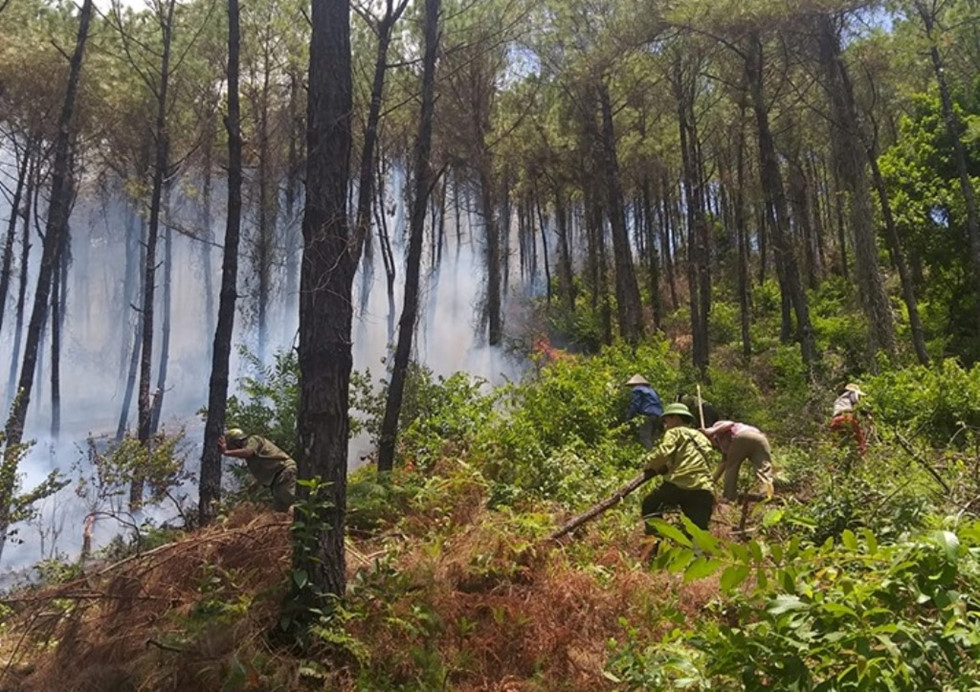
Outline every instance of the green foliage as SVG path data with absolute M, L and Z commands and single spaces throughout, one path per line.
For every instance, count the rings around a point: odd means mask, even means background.
M 872 532 L 842 532 L 839 542 L 829 540 L 818 546 L 795 539 L 779 545 L 750 540 L 747 544 L 701 543 L 697 552 L 682 543 L 661 553 L 656 564 L 693 580 L 718 573 L 724 598 L 713 609 L 716 614 L 693 627 L 673 631 L 659 641 L 643 642 L 640 631 L 624 621 L 627 634 L 622 645 L 614 645 L 608 673 L 628 689 L 644 689 L 653 682 L 662 687 L 760 690 L 773 688 L 804 690 L 870 690 L 969 689 L 980 670 L 976 661 L 980 648 L 980 625 L 974 595 L 980 583 L 980 524 L 971 524 L 954 531 L 931 531 L 894 544 L 880 543 Z
M 0 545 L 16 533 L 17 529 L 10 530 L 12 525 L 32 519 L 37 516 L 37 503 L 47 497 L 53 495 L 66 486 L 69 482 L 58 469 L 51 471 L 45 479 L 31 490 L 25 493 L 19 492 L 21 475 L 19 471 L 20 464 L 32 446 L 33 442 L 7 446 L 5 433 L 0 429 L 0 449 L 3 455 L 0 461 Z
M 675 358 L 665 341 L 649 341 L 632 350 L 624 346 L 608 347 L 592 358 L 559 358 L 526 378 L 523 382 L 502 387 L 495 414 L 480 431 L 475 450 L 486 476 L 494 486 L 491 502 L 512 504 L 523 498 L 548 498 L 574 505 L 592 501 L 615 485 L 623 472 L 635 472 L 642 449 L 627 426 L 623 425 L 630 390 L 622 384 L 635 372 L 642 373 L 661 392 L 676 391 L 678 378 Z
M 919 366 L 898 370 L 886 371 L 868 381 L 868 401 L 879 420 L 889 423 L 911 435 L 919 435 L 935 445 L 954 445 L 961 448 L 972 445 L 980 428 L 980 409 L 976 406 L 980 398 L 980 364 L 967 369 L 952 359 L 946 359 L 933 366 Z
M 149 497 L 144 500 L 151 505 L 170 499 L 181 509 L 181 503 L 171 494 L 179 485 L 192 477 L 186 468 L 184 434 L 182 430 L 172 436 L 162 431 L 153 436 L 148 445 L 143 445 L 135 438 L 126 435 L 119 443 L 101 441 L 91 437 L 87 441 L 86 457 L 75 462 L 73 468 L 77 475 L 76 494 L 83 499 L 90 512 L 120 513 L 123 507 L 124 497 L 128 501 L 130 486 L 134 479 L 142 479 L 149 491 Z
M 440 376 L 434 379 L 430 369 L 413 363 L 409 369 L 401 412 L 399 441 L 405 463 L 428 471 L 436 461 L 449 453 L 461 454 L 470 446 L 478 429 L 491 414 L 495 396 L 480 393 L 486 381 L 459 372 L 447 377 Z
M 239 427 L 251 434 L 257 434 L 267 438 L 292 456 L 296 456 L 297 430 L 297 417 L 300 393 L 300 372 L 296 350 L 284 350 L 275 352 L 272 365 L 264 367 L 256 356 L 243 347 L 240 350 L 241 357 L 250 364 L 250 369 L 259 374 L 242 377 L 238 383 L 240 394 L 229 397 L 226 412 L 226 427 Z M 384 407 L 384 391 L 375 391 L 370 373 L 367 369 L 364 373 L 352 370 L 350 380 L 350 436 L 354 437 L 364 431 L 375 437 L 379 430 Z

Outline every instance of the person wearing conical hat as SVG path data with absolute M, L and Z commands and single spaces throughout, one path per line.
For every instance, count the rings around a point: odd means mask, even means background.
M 662 419 L 665 430 L 662 440 L 645 456 L 647 477 L 664 474 L 664 481 L 642 500 L 641 510 L 644 520 L 661 516 L 667 508 L 677 507 L 699 528 L 707 530 L 714 506 L 714 500 L 711 461 L 712 445 L 706 436 L 699 431 L 689 427 L 695 418 L 683 403 L 671 403 L 663 411 Z M 645 531 L 651 533 L 648 523 Z
M 642 375 L 635 374 L 623 384 L 631 388 L 630 402 L 626 414 L 627 421 L 642 415 L 644 419 L 637 432 L 638 439 L 647 450 L 652 449 L 654 441 L 659 435 L 660 429 L 660 421 L 663 410 L 662 402 L 658 393 Z
M 272 494 L 274 510 L 281 512 L 288 511 L 295 501 L 297 470 L 296 462 L 285 452 L 269 440 L 259 435 L 247 434 L 240 428 L 230 428 L 218 439 L 218 448 L 223 455 L 244 460 L 250 472 L 256 480 L 253 486 L 261 485 L 269 488 Z
M 857 414 L 861 409 L 861 399 L 866 395 L 857 383 L 848 383 L 834 402 L 830 428 L 845 444 L 856 443 L 858 452 L 861 457 L 865 455 L 867 448 L 866 434 Z

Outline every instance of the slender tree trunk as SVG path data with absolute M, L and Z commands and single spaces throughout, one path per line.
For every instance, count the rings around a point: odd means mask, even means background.
M 352 308 L 351 289 L 354 270 L 349 250 L 350 234 L 347 219 L 348 176 L 351 144 L 352 87 L 349 0 L 322 0 L 312 4 L 312 36 L 310 50 L 307 145 L 306 205 L 303 220 L 304 247 L 300 286 L 300 322 L 298 357 L 300 370 L 299 445 L 299 477 L 325 483 L 317 502 L 297 515 L 297 534 L 293 556 L 294 571 L 308 575 L 309 587 L 298 586 L 294 595 L 301 623 L 315 617 L 310 608 L 328 609 L 333 597 L 343 597 L 346 585 L 344 548 L 349 430 L 349 383 L 352 364 L 351 337 Z
M 944 63 L 934 33 L 936 17 L 921 0 L 916 0 L 915 6 L 923 22 L 930 47 L 930 56 L 939 89 L 945 126 L 953 147 L 953 156 L 960 186 L 967 212 L 967 225 L 974 290 L 974 307 L 977 312 L 977 324 L 980 324 L 980 211 L 967 163 L 967 157 L 962 137 L 963 126 L 956 114 L 946 80 Z
M 495 209 L 493 186 L 490 172 L 492 168 L 491 153 L 485 145 L 481 144 L 480 162 L 478 171 L 480 191 L 481 215 L 483 219 L 486 238 L 487 290 L 488 343 L 492 346 L 501 344 L 503 336 L 501 308 L 502 298 L 501 294 L 502 288 L 501 233 Z
M 136 307 L 136 301 L 135 296 L 133 303 L 127 303 L 128 309 L 135 313 L 132 343 L 125 387 L 115 439 L 117 443 L 123 439 L 128 425 L 128 419 L 136 383 L 143 338 L 142 311 Z M 140 266 L 144 266 L 146 247 L 145 239 L 147 222 L 140 220 L 140 234 L 138 240 L 138 253 Z M 145 278 L 140 272 L 138 294 L 143 295 L 143 282 Z
M 432 177 L 430 158 L 435 92 L 436 57 L 438 52 L 440 0 L 425 0 L 425 35 L 423 67 L 422 100 L 414 164 L 415 176 L 403 308 L 399 324 L 399 333 L 380 438 L 378 457 L 378 472 L 387 472 L 393 468 L 397 430 L 418 310 L 418 296 L 424 226 Z
M 645 177 L 642 186 L 642 214 L 644 221 L 643 228 L 646 241 L 649 283 L 653 321 L 655 329 L 660 330 L 662 326 L 663 314 L 663 307 L 660 292 L 660 258 L 657 248 L 656 237 L 657 233 L 652 188 L 652 184 L 649 177 Z
M 770 127 L 763 85 L 764 63 L 762 43 L 758 35 L 754 33 L 749 39 L 749 51 L 746 61 L 748 81 L 757 123 L 762 180 L 772 221 L 771 228 L 775 247 L 777 266 L 782 267 L 785 280 L 785 287 L 794 310 L 797 322 L 797 338 L 800 344 L 802 357 L 805 366 L 812 371 L 819 358 L 809 314 L 809 307 L 802 284 L 794 251 L 790 242 L 786 202 L 778 160 Z
M 869 325 L 869 366 L 876 370 L 876 354 L 883 350 L 894 364 L 897 360 L 893 316 L 878 263 L 872 204 L 865 166 L 866 154 L 849 75 L 840 53 L 840 43 L 833 19 L 826 14 L 818 17 L 820 56 L 826 78 L 831 107 L 831 141 L 837 169 L 849 196 L 850 223 L 855 243 L 856 271 L 860 296 Z
M 383 264 L 385 270 L 387 303 L 388 307 L 387 318 L 387 334 L 386 343 L 390 346 L 394 344 L 395 334 L 395 290 L 396 269 L 387 222 L 383 191 L 383 185 L 378 185 L 378 199 L 375 209 L 376 220 L 378 229 L 379 245 L 381 251 Z
M 22 441 L 26 416 L 33 383 L 41 333 L 47 314 L 53 273 L 57 270 L 58 256 L 67 230 L 72 191 L 70 145 L 73 138 L 72 123 L 81 70 L 92 11 L 92 0 L 84 0 L 80 13 L 75 50 L 70 61 L 65 96 L 58 122 L 58 131 L 54 145 L 51 191 L 41 259 L 30 322 L 28 329 L 18 390 L 6 427 L 4 456 L 0 469 L 0 554 L 4 545 L 11 518 L 10 512 L 17 472 L 18 448 Z
M 61 414 L 60 363 L 61 347 L 67 299 L 68 269 L 71 257 L 70 242 L 70 230 L 62 238 L 62 246 L 59 252 L 58 264 L 52 278 L 51 305 L 51 370 L 50 377 L 51 399 L 51 426 L 50 430 L 52 439 L 57 441 L 60 436 Z
M 533 203 L 536 209 L 542 242 L 543 267 L 545 276 L 546 290 L 546 301 L 550 306 L 552 299 L 552 285 L 551 272 L 549 264 L 549 252 L 547 230 L 545 217 L 542 208 L 540 197 L 536 194 Z
M 31 243 L 30 242 L 31 233 L 32 211 L 36 205 L 40 187 L 40 165 L 37 156 L 31 166 L 26 191 L 21 240 L 21 251 L 18 276 L 18 287 L 13 335 L 13 341 L 7 386 L 7 394 L 3 404 L 6 411 L 13 402 L 16 392 L 17 374 L 17 366 L 20 361 L 20 351 L 23 329 L 26 300 Z
M 215 518 L 221 494 L 222 462 L 218 444 L 224 425 L 229 377 L 230 359 L 237 294 L 238 253 L 240 237 L 242 199 L 242 148 L 239 79 L 240 47 L 240 16 L 238 0 L 227 0 L 228 19 L 227 108 L 225 123 L 228 139 L 228 202 L 222 264 L 222 273 L 217 320 L 212 349 L 212 364 L 209 382 L 208 414 L 205 426 L 199 489 L 199 521 L 202 526 L 209 524 Z
M 24 148 L 22 157 L 15 139 L 15 148 L 18 160 L 18 174 L 13 196 L 11 200 L 11 209 L 4 244 L 2 258 L 0 262 L 0 331 L 2 326 L 11 278 L 15 239 L 22 195 L 30 168 L 33 145 L 29 142 Z
M 751 295 L 749 262 L 751 255 L 745 216 L 745 191 L 746 185 L 745 162 L 745 104 L 740 105 L 739 128 L 737 137 L 736 166 L 736 185 L 734 205 L 734 222 L 737 236 L 738 254 L 738 285 L 742 350 L 743 357 L 747 362 L 752 353 L 751 336 Z
M 164 229 L 164 256 L 163 267 L 164 275 L 162 308 L 163 312 L 160 339 L 160 355 L 158 363 L 158 375 L 151 413 L 151 434 L 155 434 L 159 428 L 166 389 L 172 321 L 172 288 L 173 266 L 173 236 L 171 227 L 167 222 Z M 170 213 L 170 191 L 168 186 L 165 207 L 168 218 Z
M 903 298 L 907 308 L 913 345 L 918 361 L 926 366 L 930 361 L 926 348 L 924 333 L 919 314 L 914 286 L 914 280 L 909 269 L 894 218 L 886 186 L 877 161 L 876 145 L 872 145 L 867 151 L 871 168 L 873 183 L 877 192 L 883 215 L 886 239 L 894 262 L 899 274 Z
M 556 186 L 554 191 L 555 199 L 556 228 L 558 244 L 558 271 L 559 293 L 569 313 L 574 313 L 575 309 L 576 293 L 569 240 L 569 213 L 562 190 Z
M 175 0 L 171 0 L 162 8 L 166 15 L 159 18 L 162 35 L 162 49 L 159 87 L 157 91 L 157 109 L 154 129 L 155 147 L 155 157 L 147 238 L 144 274 L 141 355 L 138 397 L 138 440 L 144 446 L 149 446 L 152 429 L 152 404 L 150 392 L 154 322 L 154 311 L 156 252 L 163 188 L 169 160 L 169 145 L 166 121 L 168 90 L 170 74 L 170 52 Z M 138 508 L 142 503 L 143 479 L 141 474 L 135 473 L 130 486 L 129 508 Z
M 610 221 L 615 269 L 615 289 L 620 336 L 630 344 L 637 345 L 643 336 L 644 328 L 638 285 L 635 274 L 624 212 L 624 205 L 617 158 L 615 134 L 613 128 L 612 111 L 608 88 L 605 84 L 599 84 L 598 91 L 602 128 L 602 149 L 606 183 L 607 211 Z
M 661 245 L 663 249 L 665 266 L 670 294 L 671 310 L 678 310 L 679 302 L 675 274 L 674 253 L 672 249 L 672 229 L 676 227 L 673 222 L 675 218 L 674 206 L 671 194 L 672 185 L 665 170 L 662 181 L 662 204 Z
M 209 116 L 204 142 L 202 199 L 199 212 L 202 238 L 204 242 L 200 243 L 202 268 L 204 283 L 204 295 L 205 329 L 207 334 L 214 334 L 216 327 L 216 315 L 214 295 L 214 282 L 212 276 L 212 265 L 211 252 L 214 235 L 212 227 L 212 180 L 213 142 L 216 138 L 213 116 Z M 208 354 L 212 359 L 214 354 Z

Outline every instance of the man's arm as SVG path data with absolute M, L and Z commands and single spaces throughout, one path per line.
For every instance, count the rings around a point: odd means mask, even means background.
M 218 448 L 222 455 L 242 459 L 246 459 L 252 456 L 252 451 L 246 447 L 239 449 L 228 449 L 224 434 L 218 438 Z
M 703 434 L 712 439 L 716 435 L 730 430 L 735 425 L 734 421 L 719 421 L 710 427 L 702 430 Z

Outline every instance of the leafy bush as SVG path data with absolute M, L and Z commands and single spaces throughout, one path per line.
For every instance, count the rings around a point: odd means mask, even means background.
M 967 370 L 953 359 L 947 359 L 934 366 L 921 366 L 885 372 L 867 381 L 868 400 L 878 418 L 912 434 L 918 434 L 936 445 L 951 444 L 961 446 L 973 440 L 963 431 L 971 431 L 974 435 L 980 428 L 980 408 L 976 405 L 980 398 L 980 366 L 976 365 Z
M 980 620 L 975 595 L 980 584 L 980 523 L 952 530 L 926 533 L 893 545 L 880 544 L 872 532 L 842 532 L 839 544 L 830 540 L 819 546 L 792 540 L 782 545 L 751 541 L 747 544 L 724 544 L 688 525 L 700 549 L 695 552 L 692 540 L 668 525 L 659 526 L 677 545 L 658 556 L 658 565 L 684 574 L 687 581 L 721 572 L 720 585 L 725 597 L 697 627 L 674 631 L 657 642 L 643 642 L 642 633 L 625 622 L 627 635 L 623 644 L 613 644 L 607 674 L 627 689 L 680 688 L 835 690 L 871 690 L 972 689 L 980 669 Z

